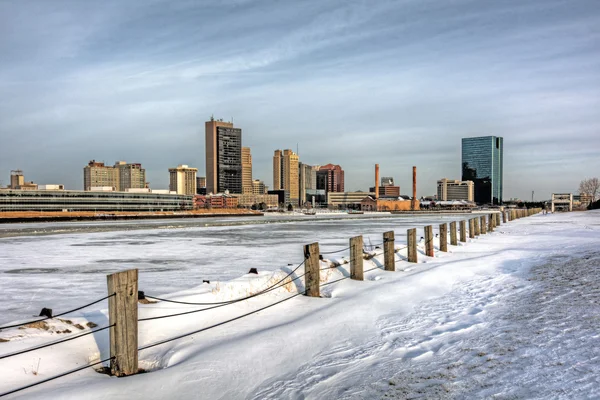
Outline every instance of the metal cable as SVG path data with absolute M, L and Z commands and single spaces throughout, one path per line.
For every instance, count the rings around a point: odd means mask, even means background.
M 100 299 L 85 305 L 71 310 L 60 313 L 51 317 L 47 317 L 42 319 L 34 320 L 27 322 L 12 325 L 0 327 L 0 330 L 27 325 L 32 323 L 44 321 L 50 319 L 56 318 L 73 312 L 83 309 L 107 299 L 111 297 L 116 295 L 116 293 L 112 294 Z
M 177 304 L 188 305 L 196 305 L 205 306 L 225 304 L 229 304 L 237 302 L 246 300 L 264 292 L 270 291 L 270 289 L 278 285 L 298 270 L 306 261 L 302 261 L 302 262 L 283 278 L 272 286 L 272 287 L 247 297 L 219 302 L 201 303 L 191 302 L 187 302 L 165 299 L 149 295 L 145 295 L 145 297 L 160 301 Z
M 71 336 L 67 338 L 47 343 L 40 345 L 27 349 L 18 351 L 11 353 L 0 355 L 0 360 L 33 351 L 70 341 L 81 337 L 105 330 L 115 326 L 114 324 L 101 328 L 93 330 L 80 334 Z
M 211 310 L 217 308 L 223 307 L 240 301 L 242 300 L 236 300 L 231 302 L 223 304 L 218 304 L 211 307 L 172 314 L 165 315 L 153 317 L 138 319 L 138 322 L 141 322 L 155 320 L 184 315 L 196 313 L 198 312 Z M 291 280 L 290 282 L 282 284 L 278 286 L 273 286 L 266 290 L 261 292 L 256 293 L 246 298 L 247 299 L 270 292 L 296 280 L 301 278 L 306 274 L 302 274 Z
M 305 293 L 305 291 L 294 294 L 291 296 L 253 311 L 249 312 L 228 320 L 206 327 L 190 332 L 167 339 L 143 346 L 137 350 L 140 351 L 160 345 L 179 339 L 214 328 L 218 327 L 237 320 L 250 315 L 264 310 L 289 300 Z
M 9 392 L 0 393 L 0 398 L 23 390 L 57 379 L 74 373 L 88 368 L 111 360 L 115 357 L 111 357 L 109 358 L 79 367 L 66 372 L 34 383 L 15 389 L 8 391 Z

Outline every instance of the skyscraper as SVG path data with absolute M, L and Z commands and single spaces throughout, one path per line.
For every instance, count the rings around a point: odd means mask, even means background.
M 273 190 L 285 190 L 289 192 L 290 203 L 297 206 L 299 203 L 299 156 L 290 149 L 282 150 L 277 150 L 274 152 L 273 163 Z
M 206 155 L 206 187 L 208 193 L 216 193 L 228 191 L 233 194 L 242 194 L 242 158 L 241 154 L 242 132 L 241 128 L 234 128 L 233 123 L 215 119 L 211 117 L 211 120 L 205 123 Z
M 334 192 L 344 192 L 344 170 L 338 165 L 328 164 L 319 168 L 316 174 L 317 182 L 317 189 L 326 190 L 327 193 Z
M 188 167 L 188 165 L 180 165 L 176 168 L 170 168 L 169 171 L 170 177 L 170 181 L 169 190 L 177 192 L 177 194 L 188 195 L 195 195 L 197 190 L 197 180 L 196 182 L 197 169 Z
M 307 200 L 306 194 L 308 190 L 316 190 L 316 170 L 313 166 L 302 163 L 299 163 L 299 189 L 300 205 L 303 205 Z
M 503 197 L 503 138 L 494 136 L 462 138 L 462 181 L 474 181 L 474 194 L 475 202 L 479 204 L 501 204 Z
M 251 151 L 249 147 L 242 147 L 241 151 L 242 163 L 242 194 L 253 194 L 252 177 L 252 160 Z

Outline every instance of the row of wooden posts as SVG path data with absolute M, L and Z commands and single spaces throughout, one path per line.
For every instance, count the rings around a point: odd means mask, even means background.
M 108 300 L 110 333 L 110 370 L 112 375 L 121 376 L 136 374 L 138 369 L 138 269 L 133 269 L 106 276 L 109 296 Z M 502 223 L 539 213 L 541 209 L 520 209 L 497 212 L 459 221 L 459 237 L 457 237 L 457 224 L 455 220 L 449 224 L 450 244 L 456 246 L 459 242 L 466 242 L 470 238 L 491 232 Z M 318 243 L 304 245 L 305 267 L 305 296 L 320 297 L 320 256 Z M 350 239 L 350 278 L 356 280 L 364 280 L 363 262 L 365 258 L 362 235 Z M 393 230 L 383 234 L 384 271 L 395 271 L 395 239 Z M 417 263 L 417 228 L 407 229 L 408 247 L 407 262 Z M 433 226 L 424 226 L 425 255 L 434 257 L 434 245 Z M 442 222 L 439 226 L 440 251 L 448 252 L 448 224 Z

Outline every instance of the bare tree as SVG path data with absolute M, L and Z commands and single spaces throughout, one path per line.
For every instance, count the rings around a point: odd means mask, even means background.
M 600 183 L 599 178 L 595 177 L 593 178 L 585 179 L 580 182 L 579 189 L 579 194 L 585 194 L 590 196 L 592 201 L 595 201 L 598 197 L 600 193 Z

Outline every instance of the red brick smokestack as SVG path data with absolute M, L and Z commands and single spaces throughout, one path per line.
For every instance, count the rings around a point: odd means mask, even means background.
M 413 197 L 411 205 L 411 209 L 414 210 L 416 209 L 417 193 L 417 188 L 416 190 L 417 182 L 417 177 L 416 166 L 413 166 Z
M 379 164 L 375 164 L 375 199 L 378 199 L 379 197 Z

